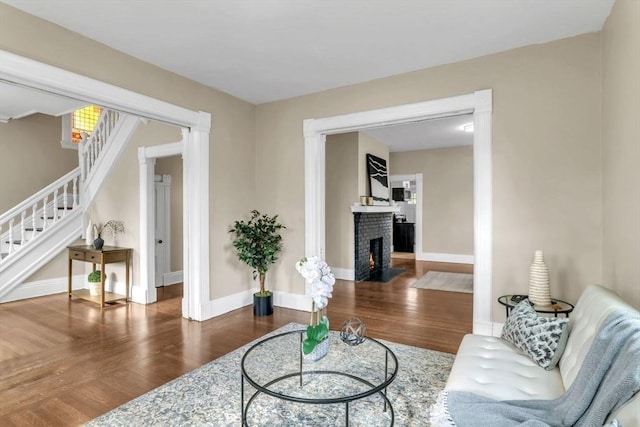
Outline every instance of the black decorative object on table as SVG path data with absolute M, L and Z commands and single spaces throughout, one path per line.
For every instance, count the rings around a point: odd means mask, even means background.
M 353 346 L 361 344 L 365 340 L 366 334 L 366 325 L 360 319 L 356 318 L 351 318 L 344 323 L 341 329 L 340 336 L 342 341 L 347 344 Z
M 103 248 L 104 242 L 104 241 L 99 235 L 94 241 L 93 246 L 94 244 L 94 248 L 99 250 Z

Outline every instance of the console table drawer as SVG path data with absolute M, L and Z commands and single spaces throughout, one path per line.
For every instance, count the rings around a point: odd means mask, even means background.
M 86 253 L 85 256 L 84 260 L 86 261 L 98 263 L 101 262 L 101 258 L 99 254 L 90 253 Z
M 72 259 L 81 260 L 85 260 L 85 252 L 75 251 L 70 250 L 69 253 L 69 258 Z

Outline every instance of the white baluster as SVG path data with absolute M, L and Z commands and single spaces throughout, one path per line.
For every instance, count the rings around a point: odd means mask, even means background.
M 99 127 L 97 135 L 98 141 L 97 139 L 96 143 L 99 155 L 102 152 L 103 148 L 103 143 L 105 139 L 106 133 L 106 127 L 104 122 L 99 124 Z
M 57 188 L 54 192 L 53 197 L 53 213 L 52 215 L 53 219 L 53 223 L 56 223 L 58 219 L 58 190 Z
M 96 155 L 95 150 L 95 146 L 94 141 L 95 137 L 93 135 L 89 140 L 90 160 L 89 165 L 90 163 L 89 173 L 92 170 L 95 163 Z
M 36 231 L 37 225 L 36 217 L 37 209 L 37 203 L 35 203 L 32 207 L 32 217 L 31 221 L 32 223 L 32 227 L 33 231 L 32 232 L 32 239 L 34 239 L 35 238 L 37 234 L 37 229 Z
M 74 209 L 78 208 L 78 177 L 75 177 L 73 180 L 73 207 Z
M 26 241 L 25 231 L 26 211 L 22 211 L 21 215 L 20 234 L 21 244 L 20 248 L 22 248 Z
M 62 215 L 63 217 L 66 216 L 68 207 L 68 200 L 67 202 L 68 194 L 68 182 L 67 182 L 63 184 L 63 211 Z
M 43 200 L 42 211 L 43 227 L 43 231 L 47 229 L 48 221 L 47 214 L 48 194 Z
M 81 132 L 82 138 L 78 145 L 78 155 L 79 159 L 80 175 L 83 181 L 86 179 L 87 172 L 86 169 L 86 154 L 85 156 L 87 133 L 85 132 Z
M 9 235 L 8 233 L 9 247 L 8 252 L 9 254 L 13 253 L 14 248 L 13 241 L 13 226 L 14 220 L 12 217 L 9 222 Z

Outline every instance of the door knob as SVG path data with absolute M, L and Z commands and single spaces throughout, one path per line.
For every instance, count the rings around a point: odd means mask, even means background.
M 164 242 L 162 240 L 158 240 L 158 243 L 161 244 Z

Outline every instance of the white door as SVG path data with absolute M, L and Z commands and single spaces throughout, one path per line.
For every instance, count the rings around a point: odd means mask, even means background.
M 155 202 L 155 287 L 160 287 L 164 286 L 164 278 L 165 274 L 170 272 L 170 197 L 171 175 L 156 175 L 154 184 Z

